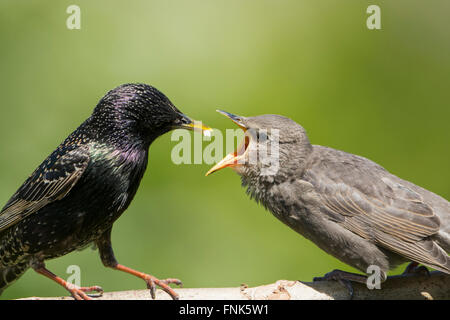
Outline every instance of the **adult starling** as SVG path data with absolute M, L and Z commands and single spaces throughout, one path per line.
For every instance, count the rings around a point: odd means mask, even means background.
M 178 279 L 160 280 L 152 276 L 121 265 L 116 261 L 111 244 L 111 233 L 112 225 L 127 208 L 135 195 L 147 166 L 149 145 L 162 134 L 176 128 L 207 130 L 210 129 L 194 122 L 175 107 L 166 96 L 153 87 L 145 84 L 124 84 L 108 92 L 98 103 L 91 116 L 76 129 L 31 175 L 6 204 L 0 213 L 0 293 L 30 267 L 39 273 L 55 281 L 67 289 L 75 299 L 90 299 L 86 292 L 102 292 L 101 287 L 78 287 L 68 283 L 45 268 L 44 261 L 64 255 L 93 243 L 97 244 L 102 262 L 106 266 L 132 274 L 145 280 L 153 298 L 155 294 L 155 286 L 159 286 L 173 298 L 178 296 L 168 284 L 182 284 Z
M 369 266 L 379 266 L 381 281 L 385 280 L 387 271 L 404 262 L 412 261 L 409 270 L 414 271 L 419 263 L 450 274 L 450 258 L 446 252 L 450 252 L 450 203 L 442 197 L 391 174 L 379 165 L 365 158 L 323 146 L 311 145 L 303 127 L 288 118 L 277 115 L 265 115 L 253 117 L 243 117 L 220 111 L 227 116 L 245 131 L 245 138 L 238 150 L 228 155 L 210 170 L 206 175 L 225 167 L 232 167 L 241 177 L 242 185 L 247 188 L 247 193 L 285 224 L 316 244 L 322 249 L 347 264 L 366 273 Z M 320 280 L 339 280 L 352 291 L 349 280 L 366 283 L 367 276 L 334 270 Z M 279 163 L 274 166 L 274 158 Z

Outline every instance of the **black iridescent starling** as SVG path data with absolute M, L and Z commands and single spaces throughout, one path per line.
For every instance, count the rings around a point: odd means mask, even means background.
M 442 197 L 391 174 L 379 165 L 365 158 L 323 146 L 310 144 L 304 128 L 289 118 L 276 115 L 265 115 L 253 117 L 242 117 L 221 111 L 245 131 L 245 139 L 237 151 L 228 155 L 209 171 L 206 175 L 225 167 L 231 167 L 239 174 L 248 194 L 272 212 L 274 216 L 333 256 L 365 273 L 370 265 L 379 266 L 383 282 L 387 271 L 404 262 L 412 261 L 407 271 L 416 271 L 419 263 L 450 274 L 450 258 L 446 252 L 450 252 L 450 203 Z M 340 280 L 352 291 L 349 281 L 366 282 L 366 276 L 336 270 L 317 280 Z M 272 150 L 271 145 L 279 145 L 278 149 Z M 274 159 L 278 159 L 278 166 L 274 166 Z M 258 155 L 251 158 L 252 153 Z
M 133 270 L 118 263 L 114 256 L 111 244 L 111 233 L 112 225 L 127 208 L 133 199 L 146 169 L 149 147 L 154 140 L 163 134 L 177 128 L 208 130 L 210 129 L 194 122 L 176 108 L 166 96 L 153 87 L 143 84 L 124 84 L 107 93 L 99 102 L 91 116 L 72 133 L 31 175 L 7 203 L 0 213 L 0 293 L 30 267 L 39 273 L 57 282 L 67 289 L 75 299 L 90 299 L 86 292 L 102 292 L 101 287 L 76 287 L 45 269 L 44 261 L 64 255 L 93 243 L 97 244 L 102 262 L 106 266 L 132 274 L 145 280 L 153 298 L 155 294 L 155 286 L 159 286 L 176 300 L 177 295 L 168 285 L 172 283 L 181 284 L 177 279 L 160 280 L 150 275 Z

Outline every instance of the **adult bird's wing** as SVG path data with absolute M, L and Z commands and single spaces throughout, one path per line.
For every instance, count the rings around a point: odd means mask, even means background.
M 64 198 L 80 178 L 87 167 L 89 162 L 89 155 L 87 147 L 71 146 L 67 147 L 61 146 L 51 154 L 32 174 L 12 197 L 5 206 L 0 213 L 0 231 L 6 229 L 29 215 L 34 213 L 49 203 Z
M 438 232 L 441 223 L 433 210 L 423 199 L 421 195 L 410 188 L 400 179 L 390 174 L 381 167 L 367 159 L 347 154 L 342 158 L 342 154 L 333 160 L 321 160 L 305 172 L 304 179 L 313 185 L 320 200 L 320 210 L 328 218 L 362 237 L 373 241 L 383 247 L 399 254 L 413 261 L 418 262 L 448 273 L 450 272 L 450 260 L 448 256 L 430 237 Z

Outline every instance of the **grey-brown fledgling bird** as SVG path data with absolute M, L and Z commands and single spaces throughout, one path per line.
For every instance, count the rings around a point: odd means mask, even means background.
M 446 252 L 450 252 L 450 203 L 442 197 L 391 174 L 379 165 L 365 158 L 323 146 L 311 145 L 303 127 L 290 119 L 279 115 L 265 115 L 253 117 L 241 117 L 219 110 L 245 131 L 245 139 L 237 151 L 228 155 L 210 170 L 206 175 L 225 167 L 232 167 L 241 177 L 242 183 L 250 196 L 272 212 L 274 216 L 336 258 L 365 273 L 370 265 L 379 266 L 384 282 L 387 271 L 404 262 L 412 261 L 414 267 L 419 263 L 450 274 L 450 258 Z M 336 270 L 326 275 L 325 279 L 339 280 L 348 285 L 348 280 L 366 283 L 366 276 Z
M 97 245 L 103 265 L 129 273 L 145 280 L 153 298 L 155 294 L 155 286 L 159 286 L 176 300 L 177 295 L 169 284 L 182 284 L 178 279 L 160 280 L 151 275 L 134 270 L 118 263 L 115 259 L 111 243 L 111 231 L 113 224 L 128 207 L 135 196 L 147 166 L 149 148 L 152 142 L 161 135 L 177 128 L 207 130 L 211 130 L 192 120 L 175 107 L 168 98 L 154 87 L 144 84 L 124 84 L 108 92 L 98 103 L 91 116 L 76 129 L 31 175 L 7 203 L 0 213 L 0 293 L 30 267 L 39 273 L 57 282 L 69 291 L 75 299 L 91 299 L 85 292 L 102 291 L 100 287 L 78 287 L 68 283 L 45 268 L 45 260 L 55 258 L 85 247 L 92 243 Z

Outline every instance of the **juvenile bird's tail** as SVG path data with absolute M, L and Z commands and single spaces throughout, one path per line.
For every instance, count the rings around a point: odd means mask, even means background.
M 6 288 L 15 281 L 22 276 L 29 267 L 27 263 L 21 263 L 23 264 L 19 264 L 11 266 L 5 266 L 7 267 L 0 266 L 0 296 Z

